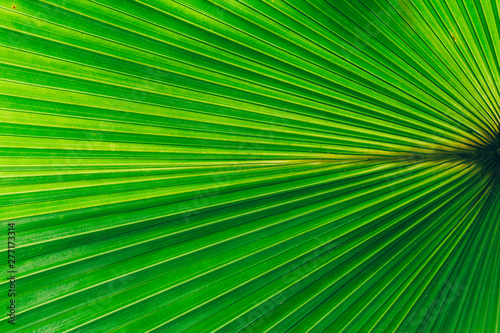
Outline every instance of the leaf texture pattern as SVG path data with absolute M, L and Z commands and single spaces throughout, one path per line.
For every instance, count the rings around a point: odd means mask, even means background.
M 16 325 L 2 321 L 7 332 L 499 332 L 500 312 L 500 4 L 490 0 L 0 0 L 0 217 L 5 233 L 2 251 L 7 258 L 7 225 L 16 225 Z M 2 278 L 0 305 L 7 309 L 9 280 Z M 10 270 L 5 259 L 2 272 Z

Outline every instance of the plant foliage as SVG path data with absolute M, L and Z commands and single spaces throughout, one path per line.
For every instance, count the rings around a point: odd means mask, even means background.
M 3 322 L 1 331 L 40 332 L 499 332 L 500 294 L 500 133 L 500 3 L 490 0 L 0 0 L 0 216 L 4 231 L 2 251 L 7 258 L 7 224 L 16 227 L 16 326 Z M 0 304 L 6 312 L 9 280 L 2 278 Z M 7 278 L 7 260 L 0 263 Z

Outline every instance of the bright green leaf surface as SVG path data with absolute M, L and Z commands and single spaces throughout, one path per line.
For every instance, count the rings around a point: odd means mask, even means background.
M 31 0 L 0 1 L 0 217 L 3 229 L 1 273 L 1 332 L 500 332 L 500 6 L 491 0 Z M 8 224 L 15 224 L 15 326 L 8 323 L 8 237 Z

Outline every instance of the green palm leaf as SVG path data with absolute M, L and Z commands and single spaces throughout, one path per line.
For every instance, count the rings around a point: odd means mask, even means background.
M 500 89 L 500 17 L 496 0 L 377 0 L 363 1 L 299 0 L 23 0 L 0 2 L 0 218 L 4 226 L 2 305 L 6 314 L 1 331 L 38 332 L 499 332 L 500 312 Z

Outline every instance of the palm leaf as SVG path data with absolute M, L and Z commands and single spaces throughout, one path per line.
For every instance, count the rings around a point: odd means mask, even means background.
M 3 271 L 16 270 L 15 297 L 2 292 L 1 306 L 6 309 L 15 298 L 15 320 L 5 317 L 2 331 L 29 332 L 428 332 L 498 332 L 500 319 L 500 183 L 500 65 L 499 8 L 496 1 L 394 0 L 347 1 L 315 0 L 23 0 L 0 2 L 0 213 L 5 231 L 3 252 L 7 258 L 9 226 L 15 229 L 15 265 L 2 262 Z M 8 279 L 2 279 L 3 291 L 12 288 Z

